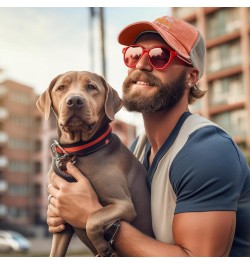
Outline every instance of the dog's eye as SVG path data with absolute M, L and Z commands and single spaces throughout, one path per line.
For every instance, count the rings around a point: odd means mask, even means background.
M 61 85 L 56 89 L 61 91 L 65 90 L 65 85 Z
M 87 90 L 90 90 L 88 91 L 93 90 L 97 90 L 96 86 L 95 86 L 92 84 L 88 84 L 87 86 Z

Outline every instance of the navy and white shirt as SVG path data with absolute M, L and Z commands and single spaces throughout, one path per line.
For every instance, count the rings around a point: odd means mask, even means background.
M 250 170 L 245 158 L 241 151 L 229 135 L 217 125 L 198 115 L 194 115 L 189 112 L 185 112 L 182 116 L 174 129 L 170 135 L 166 140 L 156 155 L 150 167 L 149 168 L 148 160 L 150 152 L 150 144 L 145 134 L 141 135 L 136 141 L 131 148 L 136 156 L 144 165 L 148 171 L 147 181 L 151 191 L 151 201 L 152 219 L 154 232 L 157 239 L 169 243 L 174 243 L 172 231 L 172 223 L 175 214 L 187 212 L 224 211 L 236 211 L 236 229 L 233 244 L 230 252 L 230 256 L 250 256 Z

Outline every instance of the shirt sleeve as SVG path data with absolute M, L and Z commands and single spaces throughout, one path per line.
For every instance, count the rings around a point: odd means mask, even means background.
M 195 212 L 223 210 L 229 210 L 236 211 L 238 198 L 241 190 L 244 183 L 241 164 L 241 155 L 238 148 L 227 134 L 219 128 L 212 126 L 208 126 L 198 130 L 191 134 L 187 142 L 174 159 L 170 169 L 170 181 L 177 197 L 175 213 L 190 212 Z

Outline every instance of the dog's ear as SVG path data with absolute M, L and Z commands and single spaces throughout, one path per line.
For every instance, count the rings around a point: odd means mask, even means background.
M 106 92 L 105 107 L 105 111 L 107 116 L 111 121 L 114 120 L 114 116 L 121 108 L 123 104 L 122 105 L 122 101 L 118 94 L 116 90 L 115 90 L 108 84 L 104 78 L 100 76 L 105 88 L 106 88 Z
M 49 119 L 50 111 L 52 103 L 51 98 L 51 91 L 57 80 L 60 76 L 59 74 L 58 76 L 53 79 L 50 84 L 48 88 L 41 94 L 36 103 L 36 105 L 39 111 L 41 111 L 45 116 L 45 120 L 47 121 Z

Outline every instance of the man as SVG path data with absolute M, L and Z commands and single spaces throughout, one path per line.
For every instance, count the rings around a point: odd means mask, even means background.
M 123 29 L 118 37 L 118 41 L 127 47 L 123 49 L 124 61 L 128 68 L 128 75 L 123 84 L 123 99 L 125 107 L 131 111 L 141 112 L 144 120 L 145 133 L 139 137 L 133 146 L 134 153 L 145 166 L 148 171 L 148 185 L 151 190 L 152 216 L 153 227 L 156 239 L 150 238 L 138 231 L 129 224 L 122 221 L 120 227 L 115 235 L 114 248 L 123 256 L 250 256 L 250 175 L 248 165 L 240 150 L 228 135 L 220 127 L 197 115 L 192 115 L 188 109 L 188 105 L 205 94 L 196 85 L 204 70 L 205 47 L 203 37 L 194 27 L 181 20 L 166 16 L 151 22 L 140 22 L 132 24 Z M 64 220 L 75 226 L 84 228 L 89 214 L 101 207 L 96 195 L 87 179 L 72 165 L 68 163 L 68 170 L 77 180 L 81 185 L 75 184 L 74 191 L 58 176 L 52 173 L 51 180 L 53 184 L 49 186 L 48 191 L 52 196 L 48 210 L 48 223 L 50 232 L 58 232 L 64 229 Z M 84 204 L 78 204 L 79 201 L 84 201 Z M 78 192 L 74 192 L 77 186 Z

